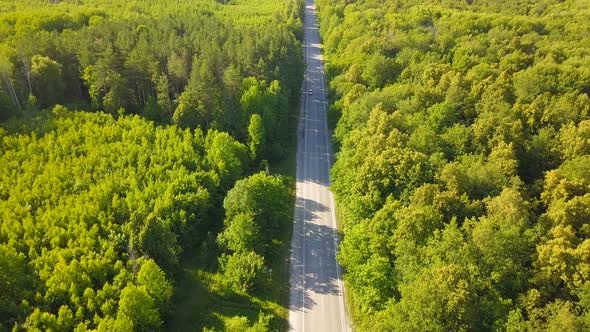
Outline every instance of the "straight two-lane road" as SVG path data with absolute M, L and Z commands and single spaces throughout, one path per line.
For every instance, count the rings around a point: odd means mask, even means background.
M 306 0 L 304 23 L 304 54 L 306 65 L 305 79 L 303 84 L 302 105 L 298 130 L 296 206 L 294 216 L 294 227 L 291 245 L 290 267 L 290 286 L 289 331 L 350 331 L 346 317 L 344 304 L 343 287 L 340 268 L 336 260 L 336 254 L 338 242 L 333 197 L 329 189 L 330 183 L 331 154 L 329 133 L 327 128 L 325 83 L 317 17 L 313 0 Z M 311 88 L 312 94 L 307 93 Z

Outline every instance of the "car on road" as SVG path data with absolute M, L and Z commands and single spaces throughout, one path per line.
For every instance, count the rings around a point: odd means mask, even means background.
M 312 89 L 309 89 L 308 91 L 308 95 L 312 95 L 313 94 Z

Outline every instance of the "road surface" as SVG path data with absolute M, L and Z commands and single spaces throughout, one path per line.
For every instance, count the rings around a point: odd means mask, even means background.
M 317 19 L 313 0 L 306 0 L 304 23 L 305 30 L 303 47 L 306 65 L 305 77 L 302 88 L 302 104 L 298 132 L 296 205 L 294 215 L 294 227 L 291 245 L 290 267 L 290 284 L 289 331 L 350 331 L 345 312 L 341 272 L 336 260 L 337 238 L 333 196 L 329 189 L 330 183 L 331 153 L 329 133 L 327 127 L 325 82 Z M 312 94 L 308 92 L 311 88 Z

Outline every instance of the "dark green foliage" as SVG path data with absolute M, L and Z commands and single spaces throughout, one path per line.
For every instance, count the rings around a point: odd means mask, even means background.
M 36 55 L 31 58 L 31 77 L 34 94 L 37 98 L 41 107 L 47 107 L 57 103 L 60 101 L 64 93 L 64 85 L 62 81 L 62 65 L 47 57 Z
M 66 331 L 153 331 L 167 328 L 177 309 L 175 286 L 187 269 L 185 265 L 204 256 L 201 268 L 211 273 L 226 273 L 236 290 L 247 292 L 256 280 L 275 285 L 286 281 L 284 273 L 271 280 L 264 265 L 274 266 L 283 256 L 263 257 L 267 252 L 285 245 L 278 240 L 290 220 L 290 186 L 282 178 L 261 174 L 239 181 L 257 170 L 261 160 L 279 161 L 283 148 L 291 143 L 303 66 L 299 38 L 301 34 L 301 2 L 294 0 L 233 1 L 227 5 L 212 0 L 148 1 L 33 1 L 19 2 L 0 0 L 0 167 L 0 331 L 11 329 Z M 285 315 L 280 290 L 268 297 L 267 306 L 255 326 L 266 329 Z M 223 271 L 217 271 L 220 252 L 214 241 L 219 232 L 221 247 L 232 252 Z M 223 230 L 223 198 L 234 185 L 236 193 L 228 198 L 227 229 Z M 217 316 L 212 307 L 202 316 Z M 201 328 L 212 322 L 199 322 Z
M 356 329 L 364 331 L 581 331 L 589 329 L 588 286 L 590 282 L 590 234 L 588 226 L 590 207 L 588 122 L 590 118 L 589 97 L 590 36 L 587 22 L 590 12 L 583 2 L 543 1 L 373 1 L 319 0 L 321 31 L 325 46 L 331 98 L 331 115 L 338 118 L 334 139 L 339 147 L 338 159 L 332 170 L 334 191 L 343 215 L 344 236 L 339 257 L 343 269 Z
M 12 101 L 8 96 L 1 92 L 0 93 L 0 121 L 4 121 L 16 113 L 15 106 Z
M 122 107 L 126 114 L 140 114 L 161 124 L 172 122 L 184 128 L 216 129 L 227 132 L 242 142 L 247 142 L 250 115 L 261 114 L 266 129 L 280 126 L 283 130 L 267 130 L 269 141 L 268 155 L 258 156 L 265 159 L 282 157 L 280 152 L 287 143 L 294 121 L 290 113 L 297 105 L 299 98 L 299 84 L 302 73 L 302 58 L 297 37 L 301 28 L 299 1 L 285 0 L 279 3 L 263 0 L 258 5 L 235 3 L 225 6 L 209 0 L 192 1 L 182 0 L 171 7 L 167 1 L 114 3 L 102 0 L 92 0 L 88 2 L 62 2 L 55 6 L 42 1 L 33 1 L 13 5 L 10 1 L 0 1 L 3 10 L 0 17 L 2 48 L 2 89 L 10 101 L 11 108 L 18 108 L 18 100 L 27 100 L 29 95 L 34 95 L 38 108 L 51 108 L 55 103 L 88 104 L 95 110 L 103 110 L 116 116 Z M 11 112 L 1 111 L 0 120 L 5 120 Z

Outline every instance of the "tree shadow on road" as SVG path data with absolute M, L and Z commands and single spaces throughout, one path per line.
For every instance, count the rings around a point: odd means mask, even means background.
M 316 302 L 311 298 L 312 293 L 319 294 L 342 295 L 338 283 L 337 264 L 335 258 L 337 233 L 333 228 L 316 223 L 320 218 L 318 213 L 330 211 L 326 206 L 316 201 L 299 197 L 296 201 L 297 207 L 301 209 L 305 206 L 305 226 L 300 215 L 296 217 L 296 227 L 294 231 L 294 236 L 298 236 L 295 241 L 293 250 L 299 250 L 299 255 L 291 258 L 291 293 L 290 310 L 296 311 L 314 308 Z M 321 268 L 308 269 L 309 264 L 315 264 L 323 259 L 323 264 Z M 303 272 L 304 260 L 304 254 L 306 254 L 305 259 L 306 270 Z M 305 245 L 305 253 L 303 250 Z

